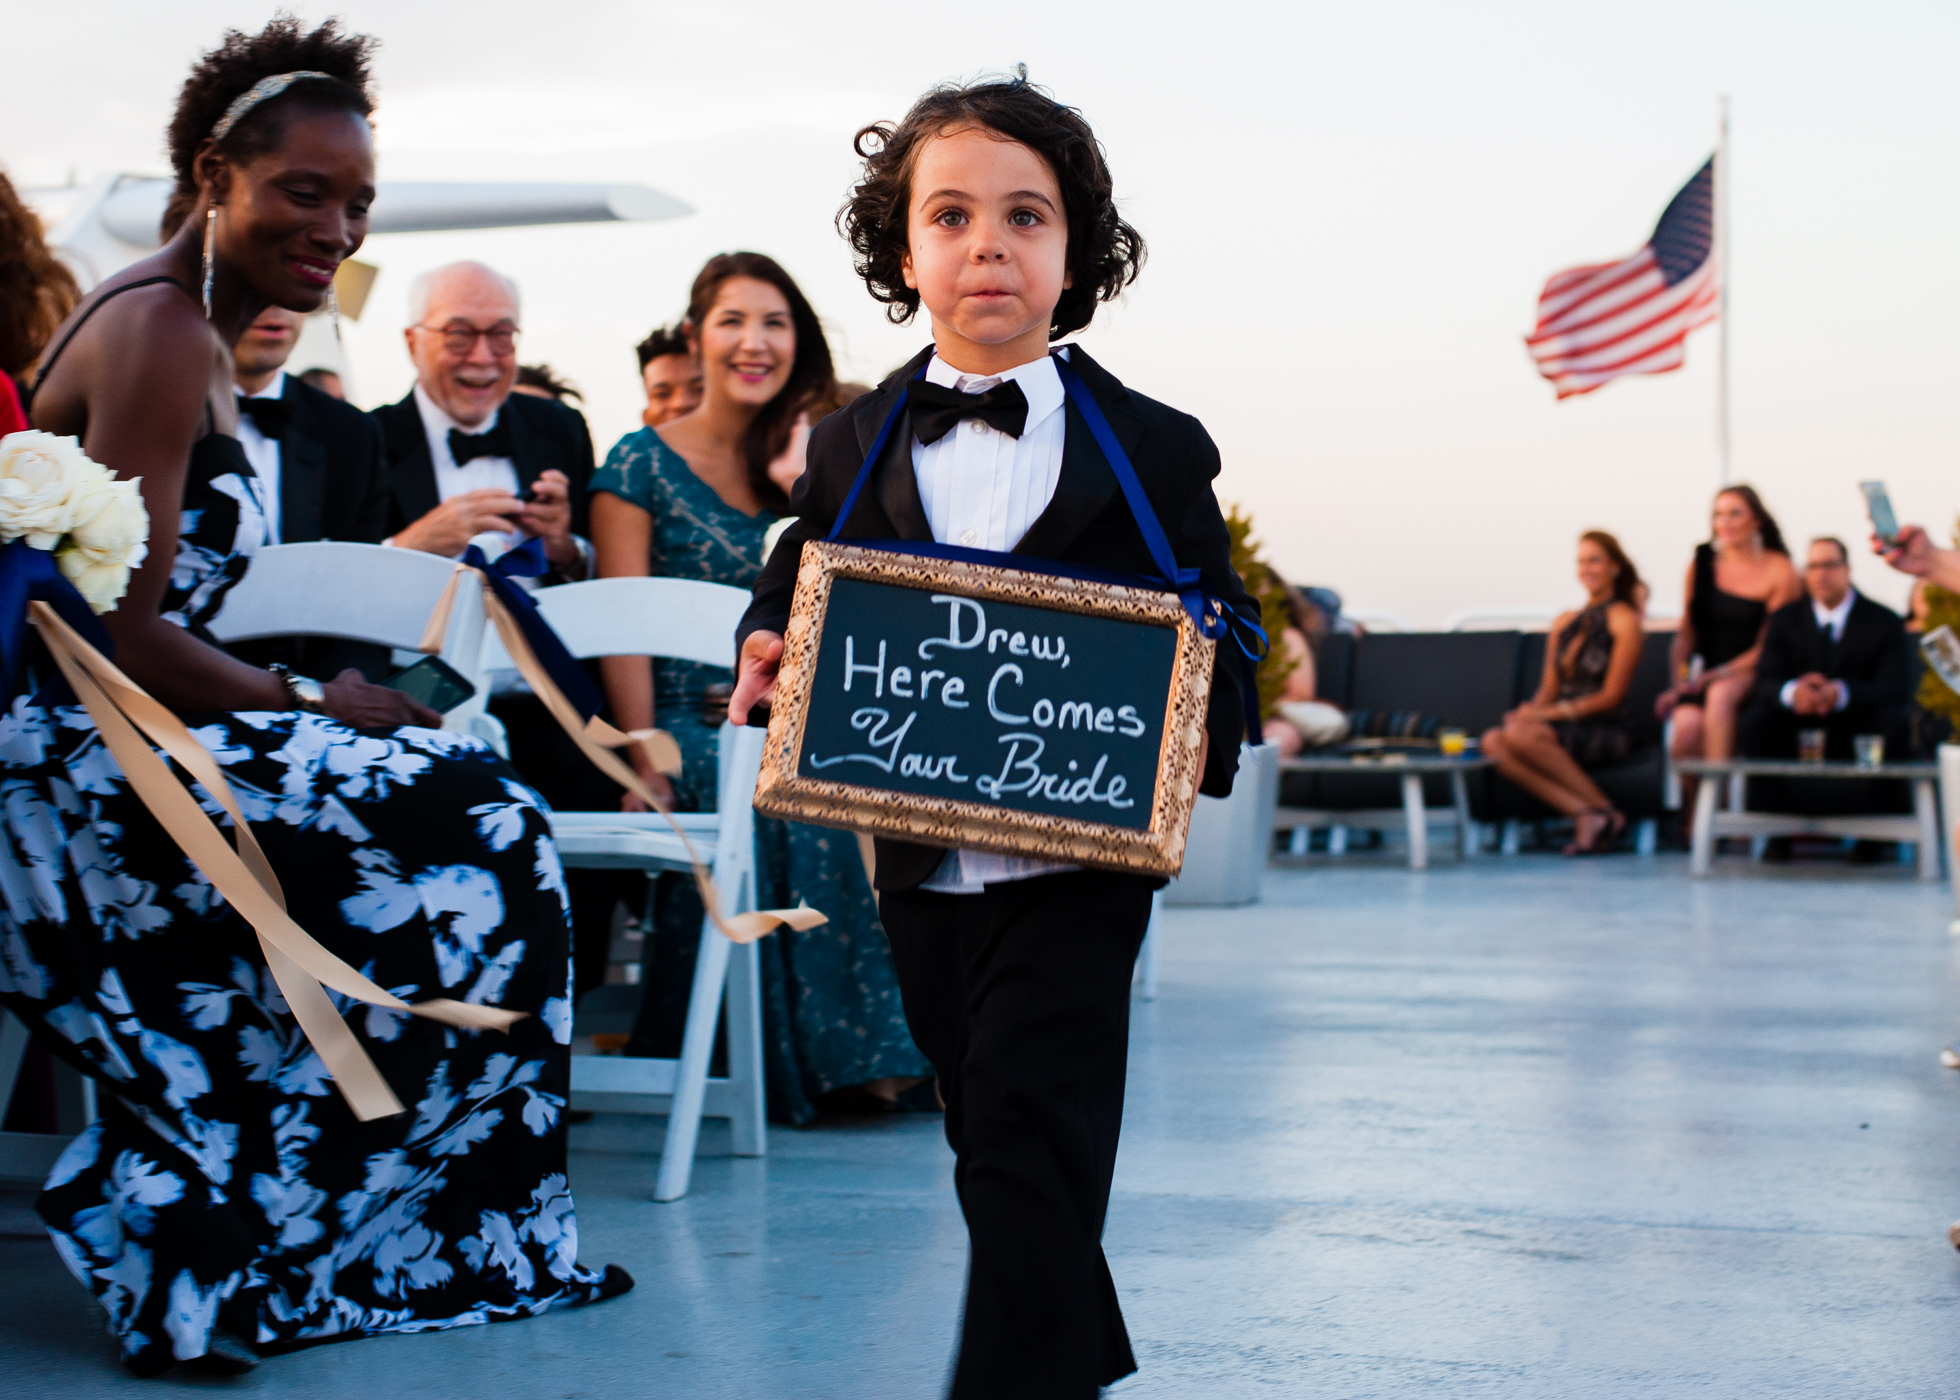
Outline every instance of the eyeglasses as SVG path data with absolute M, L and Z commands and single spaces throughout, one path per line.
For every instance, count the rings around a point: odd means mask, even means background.
M 1848 561 L 1831 560 L 1829 561 L 1807 561 L 1805 570 L 1826 570 L 1849 569 Z
M 512 355 L 520 329 L 507 325 L 500 325 L 487 329 L 479 329 L 466 323 L 452 323 L 444 326 L 419 325 L 415 328 L 443 337 L 445 347 L 451 354 L 461 357 L 472 354 L 477 338 L 483 338 L 492 354 L 500 358 Z

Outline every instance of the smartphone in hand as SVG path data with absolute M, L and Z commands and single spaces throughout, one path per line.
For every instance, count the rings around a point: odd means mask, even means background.
M 1887 546 L 1894 543 L 1901 532 L 1884 483 L 1879 481 L 1862 481 L 1859 486 L 1866 498 L 1868 511 L 1874 532 Z
M 386 680 L 384 684 L 405 694 L 439 713 L 445 713 L 461 704 L 475 693 L 475 686 L 437 656 L 426 656 Z

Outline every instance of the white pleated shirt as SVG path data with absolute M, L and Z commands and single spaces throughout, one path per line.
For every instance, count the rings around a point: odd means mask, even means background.
M 923 376 L 930 382 L 977 395 L 1009 379 L 1018 383 L 1029 404 L 1022 436 L 1014 438 L 977 419 L 966 419 L 931 445 L 912 439 L 912 462 L 925 515 L 936 542 L 999 552 L 1011 551 L 1050 503 L 1059 480 L 1066 433 L 1065 392 L 1052 358 L 1045 356 L 990 377 L 963 373 L 935 356 Z M 988 884 L 1077 869 L 1071 865 L 969 850 L 952 850 L 922 888 L 945 893 L 978 893 Z

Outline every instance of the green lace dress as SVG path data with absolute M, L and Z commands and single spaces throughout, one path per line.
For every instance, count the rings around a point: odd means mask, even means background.
M 797 1125 L 812 1120 L 818 1094 L 883 1077 L 924 1077 L 932 1072 L 908 1032 L 887 942 L 854 836 L 846 832 L 758 817 L 756 837 L 761 907 L 787 907 L 803 900 L 828 915 L 829 923 L 804 933 L 782 929 L 759 943 L 764 983 L 764 1048 L 771 1118 Z M 776 518 L 765 511 L 751 518 L 725 503 L 649 428 L 621 439 L 589 485 L 648 511 L 653 520 L 650 573 L 750 588 L 763 565 L 763 538 Z M 659 879 L 645 957 L 643 1004 L 627 1054 L 677 1056 L 703 912 L 690 879 L 671 875 Z M 704 689 L 733 680 L 727 668 L 657 658 L 654 664 L 656 725 L 674 734 L 686 766 L 675 792 L 681 810 L 713 811 L 718 732 L 701 716 Z

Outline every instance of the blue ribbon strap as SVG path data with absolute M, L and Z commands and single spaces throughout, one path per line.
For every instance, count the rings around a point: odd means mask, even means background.
M 534 537 L 491 562 L 474 543 L 467 547 L 460 562 L 482 572 L 494 593 L 513 617 L 542 666 L 584 720 L 588 721 L 602 709 L 603 699 L 590 677 L 541 616 L 530 593 L 514 581 L 518 577 L 537 577 L 551 570 L 541 539 Z
M 39 600 L 50 604 L 63 620 L 106 657 L 113 655 L 114 644 L 93 610 L 57 567 L 53 552 L 32 548 L 23 538 L 0 546 L 0 710 L 8 710 L 19 691 L 26 649 L 28 603 Z
M 1248 736 L 1256 743 L 1261 735 L 1255 679 L 1257 662 L 1271 645 L 1261 626 L 1202 591 L 1199 569 L 1180 566 L 1131 463 L 1101 409 L 1076 372 L 1060 354 L 1052 357 L 1066 394 L 1084 420 L 1122 490 L 1159 577 L 1154 579 L 1082 568 L 1025 556 L 908 541 L 858 541 L 865 547 L 1095 580 L 1176 593 L 1202 635 L 1216 641 L 1230 635 L 1241 654 Z M 837 541 L 910 399 L 909 384 L 900 393 L 875 438 L 826 538 Z M 924 365 L 913 378 L 924 378 Z M 1257 649 L 1247 643 L 1256 637 Z

